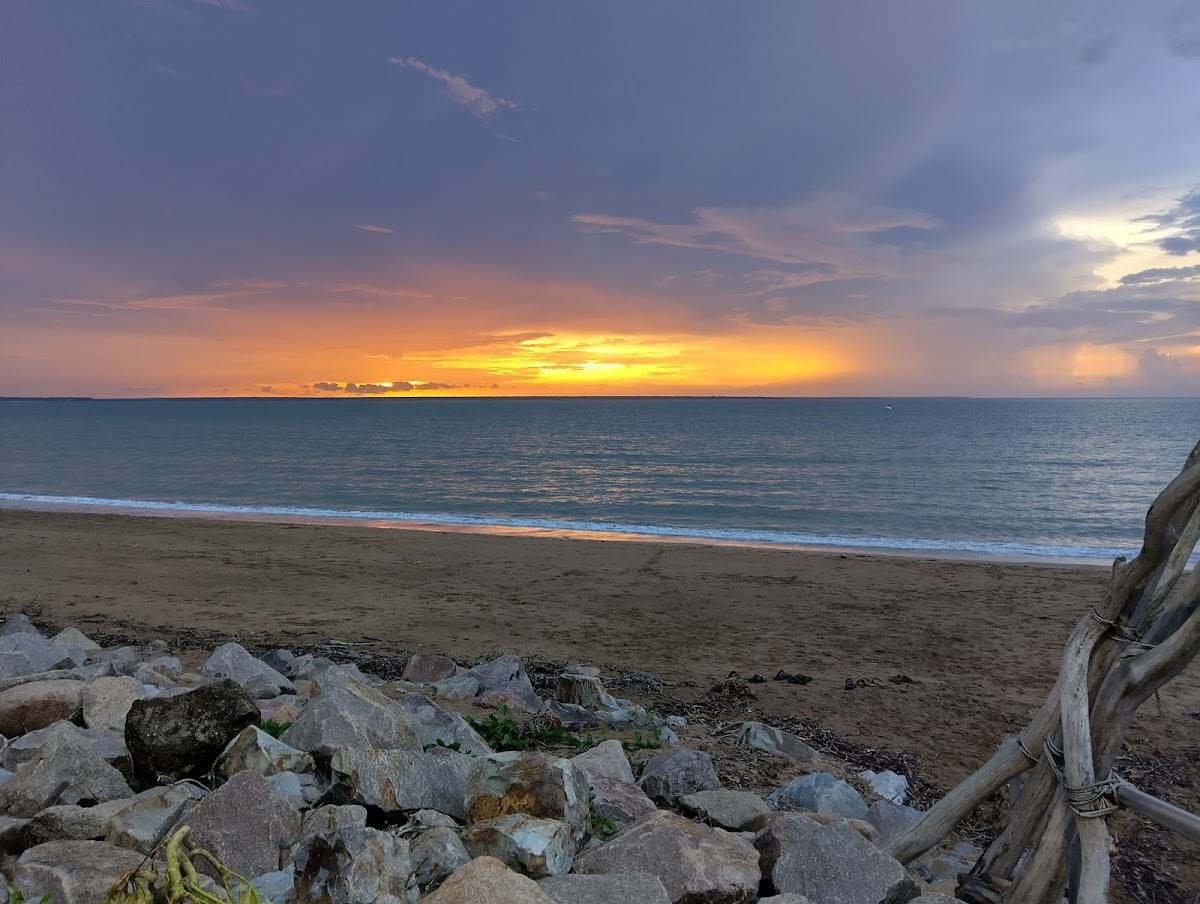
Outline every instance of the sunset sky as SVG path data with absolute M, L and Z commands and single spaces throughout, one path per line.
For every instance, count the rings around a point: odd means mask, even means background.
M 0 30 L 0 395 L 388 395 L 659 394 L 798 395 L 1200 395 L 1200 4 L 1193 2 L 709 2 L 705 0 L 501 3 L 403 0 L 8 0 Z

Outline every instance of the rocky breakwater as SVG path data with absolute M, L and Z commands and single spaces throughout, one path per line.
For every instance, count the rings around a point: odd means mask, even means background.
M 596 904 L 608 902 L 655 904 L 896 904 L 944 901 L 970 851 L 946 852 L 909 870 L 886 855 L 878 844 L 911 820 L 899 775 L 853 779 L 792 734 L 748 722 L 737 736 L 678 738 L 688 723 L 610 694 L 597 670 L 573 665 L 535 687 L 519 657 L 505 656 L 468 666 L 429 653 L 411 656 L 399 681 L 383 682 L 348 664 L 279 649 L 260 657 L 231 642 L 205 654 L 174 655 L 161 644 L 103 648 L 72 627 L 50 637 L 17 614 L 0 626 L 0 729 L 7 740 L 0 761 L 0 849 L 5 880 L 28 901 L 49 894 L 56 904 L 100 904 L 111 885 L 136 866 L 159 864 L 164 840 L 179 828 L 275 904 Z M 707 743 L 779 759 L 791 778 L 768 795 L 723 785 Z

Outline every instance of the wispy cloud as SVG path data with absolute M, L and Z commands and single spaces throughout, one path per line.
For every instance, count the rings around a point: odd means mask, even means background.
M 190 2 L 206 6 L 233 11 L 247 13 L 254 13 L 258 11 L 257 8 L 239 0 L 192 0 Z
M 363 223 L 358 224 L 352 224 L 353 228 L 360 231 L 371 233 L 388 234 L 392 234 L 394 230 L 388 227 L 373 224 Z
M 520 107 L 515 101 L 492 95 L 484 89 L 470 83 L 465 77 L 431 66 L 418 58 L 410 56 L 406 57 L 393 57 L 388 60 L 391 64 L 422 73 L 442 83 L 453 101 L 467 108 L 475 117 L 488 118 L 502 110 L 519 111 Z
M 497 137 L 507 142 L 519 144 L 521 143 L 520 139 L 507 134 L 503 132 L 496 132 Z

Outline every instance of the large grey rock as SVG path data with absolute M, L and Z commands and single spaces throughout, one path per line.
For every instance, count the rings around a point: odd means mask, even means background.
M 7 854 L 19 854 L 27 848 L 25 833 L 25 829 L 28 823 L 28 819 L 4 816 L 0 816 L 0 852 Z
M 122 736 L 104 731 L 85 729 L 65 720 L 60 720 L 42 729 L 28 733 L 11 741 L 3 753 L 3 764 L 6 769 L 17 771 L 23 764 L 42 757 L 48 745 L 57 740 L 67 737 L 78 740 L 86 745 L 103 760 L 123 771 L 128 767 L 129 753 Z
M 865 770 L 858 775 L 868 786 L 875 795 L 882 799 L 902 806 L 907 795 L 908 781 L 906 777 L 891 770 L 885 770 L 878 772 L 871 770 Z
M 6 737 L 14 737 L 46 727 L 59 720 L 69 720 L 80 711 L 83 682 L 69 679 L 57 679 L 25 683 L 0 692 L 0 733 Z
M 341 667 L 332 667 L 325 670 L 314 683 L 313 696 L 298 720 L 279 739 L 291 746 L 311 753 L 323 761 L 328 760 L 337 749 L 349 747 L 421 751 L 422 745 L 410 715 L 378 690 L 365 684 Z
M 571 869 L 575 845 L 570 827 L 558 820 L 537 818 L 522 814 L 512 814 L 475 823 L 463 831 L 461 841 L 472 857 L 489 856 L 504 862 L 507 866 L 533 878 L 563 875 Z
M 541 714 L 546 720 L 552 724 L 574 732 L 583 732 L 595 730 L 601 728 L 604 723 L 597 713 L 573 704 L 567 704 L 556 701 L 547 701 Z
M 697 792 L 679 798 L 679 806 L 686 813 L 718 827 L 732 831 L 747 831 L 758 820 L 772 812 L 763 799 L 752 792 L 723 790 Z
M 289 694 L 265 700 L 256 700 L 263 722 L 271 721 L 281 725 L 288 726 L 298 720 L 303 711 L 306 702 L 298 696 Z
M 472 859 L 462 843 L 456 830 L 448 827 L 433 827 L 420 832 L 410 843 L 411 858 L 418 887 L 427 891 L 431 890 Z
M 911 900 L 910 904 L 961 904 L 960 899 L 938 892 L 924 894 Z
M 105 829 L 104 840 L 111 844 L 148 854 L 180 823 L 195 804 L 205 796 L 206 792 L 192 783 L 181 784 L 153 788 L 139 794 L 134 802 L 123 808 L 109 819 Z
M 478 694 L 480 687 L 478 678 L 468 673 L 463 673 L 432 684 L 431 689 L 437 698 L 455 702 L 465 702 L 472 699 Z
M 537 714 L 543 710 L 545 703 L 537 694 L 527 676 L 523 676 L 508 683 L 484 692 L 478 699 L 479 706 L 495 709 L 503 709 L 519 714 Z
M 468 772 L 474 767 L 472 758 L 452 750 L 434 747 L 425 752 L 401 750 L 370 750 L 359 748 L 344 748 L 334 754 L 330 762 L 331 775 L 339 798 L 349 802 L 390 811 L 433 809 L 461 819 L 466 816 L 465 803 Z
M 307 808 L 319 800 L 327 790 L 325 785 L 317 774 L 311 772 L 301 773 L 286 771 L 265 776 L 269 785 L 289 800 L 293 806 L 299 809 Z
M 501 861 L 488 857 L 479 857 L 461 868 L 445 881 L 437 891 L 423 899 L 423 904 L 554 904 L 554 900 L 540 890 L 534 881 L 510 870 Z
M 514 655 L 508 654 L 478 665 L 466 672 L 476 678 L 479 682 L 481 693 L 486 693 L 509 684 L 514 681 L 527 677 L 523 664 L 520 658 Z
M 574 769 L 570 761 L 528 752 L 508 752 L 491 755 L 476 761 L 468 777 L 465 795 L 467 821 L 474 822 L 520 813 L 535 817 L 562 821 L 570 827 L 576 843 L 580 843 L 590 831 L 590 818 L 587 782 Z
M 82 665 L 86 660 L 86 654 L 81 650 L 56 645 L 39 634 L 27 633 L 18 633 L 0 637 L 0 677 L 8 678 Z
M 820 754 L 797 736 L 759 722 L 743 722 L 737 744 L 762 751 L 781 758 L 805 765 L 815 765 L 820 759 Z
M 575 872 L 582 874 L 609 874 L 648 873 L 660 879 L 672 903 L 741 904 L 756 900 L 760 881 L 759 856 L 753 845 L 741 836 L 692 822 L 672 813 L 660 811 L 627 828 L 610 841 L 585 853 L 575 861 Z
M 101 649 L 99 644 L 74 627 L 66 627 L 51 639 L 51 643 L 57 646 L 74 650 L 81 650 L 86 652 L 95 651 Z
M 920 813 L 912 808 L 897 805 L 885 800 L 879 800 L 873 802 L 868 808 L 866 819 L 877 831 L 880 845 L 885 846 L 909 827 L 920 817 Z
M 294 896 L 295 876 L 294 868 L 289 864 L 287 868 L 255 877 L 249 881 L 262 900 L 266 904 L 290 904 Z
M 824 904 L 904 904 L 919 895 L 918 889 L 902 865 L 867 841 L 851 827 L 841 822 L 823 825 L 798 813 L 777 815 L 755 838 L 754 844 L 761 855 L 764 876 L 775 892 L 805 894 Z
M 396 904 L 417 900 L 418 895 L 407 842 L 393 835 L 365 827 L 353 827 L 311 837 L 298 847 L 295 856 L 295 893 L 297 904 Z
M 410 657 L 404 668 L 401 676 L 403 680 L 419 684 L 433 684 L 451 678 L 457 674 L 458 667 L 454 661 L 443 655 L 421 652 L 417 652 Z
M 537 886 L 557 904 L 672 904 L 662 883 L 656 876 L 643 873 L 629 873 L 608 875 L 569 875 L 542 879 Z
M 813 773 L 792 780 L 768 797 L 768 804 L 775 810 L 805 810 L 866 820 L 868 808 L 863 796 L 845 782 L 827 773 Z
M 333 833 L 340 829 L 366 826 L 368 814 L 363 806 L 327 804 L 304 813 L 301 833 L 302 839 L 321 834 Z
M 219 778 L 227 779 L 240 772 L 248 770 L 267 776 L 285 772 L 309 773 L 315 769 L 315 762 L 310 754 L 293 748 L 252 725 L 242 730 L 226 747 L 217 759 L 214 771 Z
M 259 712 L 253 701 L 242 688 L 232 681 L 224 680 L 177 696 L 138 700 L 133 703 L 126 720 L 125 738 L 131 754 L 135 775 L 146 785 L 158 784 L 159 776 L 175 779 L 206 774 L 233 736 L 258 720 Z
M 264 699 L 273 697 L 283 693 L 294 693 L 295 688 L 291 681 L 261 660 L 257 659 L 236 642 L 229 642 L 217 648 L 202 667 L 202 675 L 209 680 L 231 679 L 240 685 L 255 699 Z
M 26 844 L 31 847 L 57 840 L 103 840 L 110 817 L 132 804 L 132 799 L 121 799 L 86 807 L 69 804 L 48 807 L 29 819 L 26 829 Z
M 254 876 L 280 869 L 283 864 L 285 854 L 301 836 L 301 818 L 299 812 L 258 773 L 248 771 L 239 773 L 196 805 L 188 817 L 193 842 L 198 846 L 210 851 L 229 868 L 245 876 Z
M 493 752 L 480 735 L 457 713 L 445 711 L 424 695 L 417 693 L 408 693 L 399 698 L 398 703 L 402 710 L 410 716 L 410 723 L 417 732 L 419 742 L 424 747 L 439 746 L 456 747 L 462 752 L 482 756 Z
M 20 612 L 8 615 L 0 628 L 0 637 L 6 637 L 21 634 L 33 634 L 41 637 L 41 633 L 27 616 Z
M 602 775 L 596 775 L 588 782 L 590 807 L 593 816 L 612 823 L 618 830 L 638 821 L 657 809 L 654 802 L 650 800 L 639 786 Z
M 31 848 L 23 853 L 17 863 L 13 884 L 22 891 L 25 901 L 36 901 L 46 895 L 55 904 L 102 904 L 108 889 L 127 873 L 141 866 L 145 859 L 141 854 L 96 841 L 56 841 Z
M 84 724 L 91 729 L 111 731 L 123 735 L 127 716 L 133 703 L 148 696 L 141 683 L 130 677 L 101 677 L 85 683 L 81 695 L 81 705 Z
M 646 763 L 639 784 L 651 799 L 661 804 L 674 805 L 682 796 L 702 791 L 720 789 L 720 781 L 709 754 L 685 747 L 680 747 L 672 751 L 657 755 Z
M 96 754 L 87 743 L 66 734 L 53 740 L 43 748 L 42 756 L 21 766 L 10 781 L 0 786 L 0 814 L 19 817 L 31 817 L 48 807 L 60 804 L 100 803 L 134 796 L 133 792 L 120 773 Z
M 815 904 L 808 897 L 798 894 L 783 894 L 759 899 L 759 904 Z
M 620 742 L 611 738 L 571 758 L 572 765 L 589 781 L 595 776 L 600 775 L 628 783 L 635 781 L 630 763 Z
M 310 670 L 313 663 L 313 657 L 309 655 L 296 656 L 289 650 L 281 648 L 270 652 L 261 657 L 261 661 L 271 668 L 289 679 L 295 679 L 300 678 L 302 674 Z

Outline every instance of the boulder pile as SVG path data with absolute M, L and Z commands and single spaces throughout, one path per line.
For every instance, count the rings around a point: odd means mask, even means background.
M 383 682 L 350 664 L 279 649 L 260 657 L 231 641 L 206 654 L 173 654 L 163 643 L 104 648 L 73 627 L 47 638 L 25 615 L 11 615 L 0 628 L 0 865 L 9 885 L 30 901 L 49 894 L 56 904 L 101 904 L 109 887 L 128 870 L 158 858 L 163 840 L 186 824 L 193 842 L 251 881 L 263 900 L 279 904 L 627 904 L 868 904 L 951 901 L 958 873 L 970 868 L 971 849 L 944 850 L 906 869 L 879 847 L 918 814 L 904 805 L 905 777 L 890 773 L 840 778 L 803 739 L 758 722 L 723 741 L 779 758 L 792 778 L 767 796 L 723 785 L 718 765 L 697 739 L 678 740 L 688 723 L 610 694 L 597 670 L 573 664 L 535 685 L 519 657 L 507 655 L 466 667 L 446 657 L 421 652 L 409 658 L 400 680 Z M 594 729 L 607 738 L 571 734 Z

